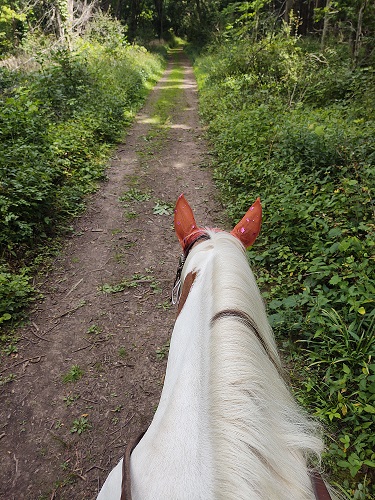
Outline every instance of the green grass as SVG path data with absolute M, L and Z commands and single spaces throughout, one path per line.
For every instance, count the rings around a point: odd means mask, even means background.
M 62 379 L 64 383 L 76 382 L 77 381 L 82 377 L 84 373 L 82 369 L 77 365 L 73 365 L 69 371 L 64 375 L 63 375 Z
M 181 87 L 184 77 L 184 72 L 182 67 L 178 62 L 178 53 L 180 49 L 170 49 L 169 53 L 172 58 L 174 65 L 169 74 L 159 93 L 159 97 L 153 105 L 150 115 L 148 119 L 151 126 L 149 131 L 145 139 L 145 144 L 138 153 L 141 158 L 143 166 L 147 166 L 146 160 L 148 156 L 152 156 L 163 147 L 166 136 L 167 137 L 170 126 L 173 113 L 181 97 L 183 90 Z

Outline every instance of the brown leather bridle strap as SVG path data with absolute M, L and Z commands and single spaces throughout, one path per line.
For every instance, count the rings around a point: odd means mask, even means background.
M 179 302 L 181 291 L 181 276 L 184 265 L 189 254 L 194 245 L 198 242 L 202 240 L 206 240 L 210 239 L 209 235 L 205 233 L 200 232 L 184 249 L 183 253 L 179 259 L 179 263 L 174 283 L 172 291 L 172 304 L 175 304 Z
M 311 473 L 310 471 L 310 476 L 313 488 L 314 493 L 317 500 L 332 500 L 331 496 L 328 490 L 326 485 L 323 480 L 321 475 L 316 471 L 312 471 Z
M 138 437 L 130 441 L 127 446 L 123 459 L 122 476 L 122 480 L 121 495 L 120 500 L 131 500 L 131 488 L 130 465 L 130 458 L 131 454 L 135 448 L 144 436 L 145 432 L 142 432 Z

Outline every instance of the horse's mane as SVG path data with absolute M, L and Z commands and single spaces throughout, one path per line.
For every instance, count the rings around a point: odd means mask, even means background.
M 228 233 L 207 231 L 211 239 L 194 247 L 188 259 L 199 262 L 201 250 L 210 249 L 212 276 L 212 316 L 210 328 L 210 344 L 209 405 L 211 417 L 212 440 L 215 459 L 215 497 L 224 500 L 259 499 L 302 500 L 315 498 L 306 464 L 311 455 L 319 459 L 322 448 L 317 425 L 310 420 L 296 403 L 286 385 L 281 362 L 271 328 L 267 319 L 264 305 L 241 243 Z M 187 261 L 185 268 L 190 268 Z

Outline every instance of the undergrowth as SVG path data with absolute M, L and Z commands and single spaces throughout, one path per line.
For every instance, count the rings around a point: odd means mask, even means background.
M 326 429 L 327 450 L 324 459 L 335 486 L 350 499 L 374 498 L 375 440 L 373 430 L 375 409 L 374 310 L 375 285 L 373 188 L 374 184 L 374 102 L 374 70 L 370 67 L 353 70 L 347 56 L 337 48 L 327 48 L 323 54 L 310 42 L 308 47 L 285 31 L 255 42 L 233 41 L 210 47 L 196 61 L 195 67 L 200 89 L 200 111 L 209 126 L 209 133 L 217 154 L 215 177 L 233 222 L 237 222 L 257 196 L 261 196 L 264 212 L 261 235 L 249 257 L 268 304 L 269 318 L 292 373 L 297 399 L 322 421 Z
M 74 52 L 60 46 L 46 50 L 39 37 L 38 46 L 28 41 L 40 69 L 29 71 L 0 69 L 0 304 L 0 325 L 9 327 L 20 316 L 32 293 L 31 269 L 42 250 L 52 245 L 51 241 L 66 225 L 70 218 L 82 209 L 84 196 L 96 189 L 98 181 L 105 177 L 105 169 L 111 147 L 122 138 L 125 128 L 131 121 L 153 84 L 159 77 L 164 66 L 164 60 L 161 56 L 152 54 L 142 47 L 128 44 L 117 32 L 115 37 L 107 36 L 102 40 L 88 29 L 88 36 L 77 40 Z M 6 342 L 6 334 L 0 339 Z

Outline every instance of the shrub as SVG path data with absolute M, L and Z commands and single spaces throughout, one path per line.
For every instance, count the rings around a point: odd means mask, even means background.
M 57 233 L 66 220 L 81 209 L 84 195 L 94 190 L 98 182 L 103 176 L 110 147 L 123 136 L 125 126 L 129 124 L 148 91 L 161 73 L 164 63 L 161 57 L 149 53 L 141 47 L 127 45 L 123 38 L 116 35 L 104 46 L 95 41 L 81 40 L 77 42 L 77 51 L 71 52 L 62 47 L 54 48 L 40 56 L 40 70 L 22 74 L 0 70 L 0 200 L 0 264 L 2 271 L 2 279 L 7 285 L 0 289 L 0 303 L 4 306 L 1 315 L 3 322 L 25 305 L 27 294 L 32 291 L 28 284 L 27 271 L 16 271 L 27 263 L 31 265 L 33 256 L 40 254 L 44 242 Z
M 0 324 L 4 322 L 16 319 L 29 300 L 29 298 L 33 291 L 33 287 L 29 284 L 31 278 L 27 275 L 28 269 L 21 269 L 19 273 L 11 273 L 5 265 L 0 266 L 0 288 L 1 292 L 0 299 Z
M 351 498 L 371 498 L 373 493 L 370 470 L 374 467 L 373 438 L 369 431 L 374 414 L 374 319 L 375 273 L 372 187 L 374 183 L 374 100 L 372 70 L 353 70 L 338 49 L 327 51 L 324 55 L 308 51 L 304 43 L 278 33 L 251 45 L 245 41 L 214 46 L 196 60 L 196 71 L 199 81 L 201 114 L 208 123 L 210 136 L 216 151 L 217 163 L 214 175 L 233 223 L 237 222 L 256 196 L 261 196 L 264 212 L 262 231 L 255 250 L 250 250 L 249 257 L 268 303 L 269 318 L 285 355 L 296 367 L 293 378 L 298 399 L 330 428 L 325 459 L 341 489 Z

